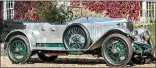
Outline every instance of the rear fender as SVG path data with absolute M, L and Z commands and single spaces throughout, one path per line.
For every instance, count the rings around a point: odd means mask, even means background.
M 32 47 L 36 45 L 34 37 L 32 35 L 32 30 L 23 30 L 17 29 L 19 30 L 14 30 L 9 33 L 8 34 L 5 39 L 4 45 L 4 49 L 5 49 L 7 48 L 7 44 L 11 38 L 12 37 L 16 35 L 21 35 L 25 36 L 28 40 L 30 45 L 30 50 L 32 50 Z

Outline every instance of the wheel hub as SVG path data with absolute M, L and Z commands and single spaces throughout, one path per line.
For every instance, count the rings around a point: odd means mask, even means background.
M 114 54 L 116 54 L 120 52 L 116 49 L 111 49 L 111 52 Z
M 107 47 L 106 51 L 108 52 L 107 54 L 108 60 L 109 58 L 111 62 L 116 63 L 120 63 L 124 60 L 126 56 L 126 50 L 127 52 L 126 48 L 128 47 L 125 47 L 125 43 L 123 41 L 116 39 L 118 40 L 110 40 L 110 41 L 107 45 L 106 43 Z
M 19 48 L 15 48 L 15 52 L 19 52 L 21 50 Z
M 69 42 L 78 43 L 84 43 L 85 41 L 84 37 L 78 34 L 75 34 L 71 36 L 69 40 L 71 41 Z

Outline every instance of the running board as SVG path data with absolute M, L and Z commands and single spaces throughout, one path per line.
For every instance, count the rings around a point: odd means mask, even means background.
M 69 52 L 67 51 L 71 52 L 82 51 L 83 51 L 83 52 L 88 50 L 86 49 L 76 49 L 68 50 L 63 47 L 35 47 L 31 49 L 34 50 L 41 50 L 54 51 L 66 51 Z

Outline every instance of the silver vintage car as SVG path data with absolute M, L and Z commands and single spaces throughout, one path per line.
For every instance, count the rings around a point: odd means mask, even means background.
M 27 61 L 32 55 L 37 54 L 41 60 L 45 61 L 46 62 L 51 62 L 55 60 L 59 55 L 65 55 L 74 54 L 72 55 L 89 54 L 98 55 L 99 57 L 103 57 L 103 59 L 108 65 L 113 66 L 123 66 L 132 61 L 134 63 L 140 64 L 141 63 L 148 63 L 153 55 L 153 45 L 150 38 L 150 32 L 146 29 L 145 28 L 133 29 L 133 25 L 132 22 L 126 19 L 122 18 L 107 18 L 87 17 L 81 17 L 61 24 L 49 23 L 40 22 L 36 23 L 26 22 L 22 22 L 12 21 L 12 23 L 16 22 L 16 24 L 19 23 L 23 23 L 21 24 L 23 28 L 16 29 L 10 30 L 12 31 L 8 33 L 4 42 L 5 42 L 5 47 L 3 48 L 7 49 L 7 52 L 9 57 L 13 64 L 14 63 L 26 63 Z

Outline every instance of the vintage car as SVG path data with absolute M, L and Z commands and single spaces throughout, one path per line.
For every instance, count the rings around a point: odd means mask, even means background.
M 130 62 L 137 63 L 148 63 L 153 55 L 153 45 L 150 38 L 150 33 L 147 29 L 143 28 L 133 29 L 133 25 L 132 22 L 126 19 L 122 18 L 107 18 L 87 17 L 82 17 L 61 24 L 51 23 L 38 22 L 38 23 L 15 21 L 6 21 L 3 23 L 10 23 L 8 22 L 15 23 L 22 23 L 19 27 L 23 26 L 21 27 L 23 28 L 19 28 L 11 30 L 7 35 L 5 40 L 5 44 L 4 48 L 8 50 L 7 51 L 9 57 L 13 64 L 14 63 L 26 63 L 27 61 L 32 55 L 37 54 L 41 60 L 45 61 L 46 62 L 51 62 L 55 60 L 58 56 L 62 55 L 66 55 L 73 54 L 73 55 L 88 54 L 96 55 L 100 57 L 103 57 L 103 59 L 108 65 L 113 66 L 123 66 Z

